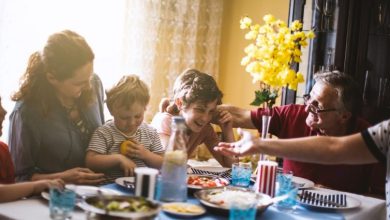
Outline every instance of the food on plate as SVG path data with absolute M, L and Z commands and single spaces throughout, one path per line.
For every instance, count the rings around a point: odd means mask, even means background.
M 185 214 L 200 214 L 205 212 L 205 210 L 201 207 L 197 205 L 192 204 L 180 203 L 167 203 L 162 205 L 162 209 L 166 211 L 171 212 Z
M 221 178 L 210 176 L 206 176 L 190 175 L 187 180 L 187 184 L 191 185 L 200 186 L 206 188 L 219 187 L 226 186 L 230 183 L 226 180 L 227 179 Z
M 258 195 L 252 192 L 238 191 L 227 190 L 223 191 L 219 191 L 214 193 L 210 193 L 207 197 L 208 201 L 217 205 L 226 207 L 230 207 L 233 201 L 237 203 L 244 203 L 248 201 L 253 201 L 258 200 Z
M 100 200 L 92 204 L 94 206 L 101 209 L 110 211 L 129 212 L 147 212 L 155 208 L 153 204 L 149 201 L 144 198 L 140 197 L 136 197 L 138 198 L 130 198 L 122 199 L 114 200 L 116 199 L 110 200 L 106 200 L 104 201 Z
M 123 155 L 127 155 L 127 152 L 128 146 L 132 146 L 137 144 L 136 141 L 129 139 L 124 141 L 123 141 L 120 146 L 120 153 Z

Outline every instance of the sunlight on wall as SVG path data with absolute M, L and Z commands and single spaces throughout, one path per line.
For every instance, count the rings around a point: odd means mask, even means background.
M 41 50 L 49 35 L 55 32 L 67 29 L 75 31 L 84 37 L 92 48 L 95 54 L 94 70 L 101 77 L 105 88 L 112 86 L 123 74 L 121 68 L 122 57 L 119 57 L 123 41 L 124 13 L 124 0 L 68 0 L 64 1 L 42 0 L 1 0 L 0 8 L 0 94 L 2 98 L 3 105 L 8 112 L 7 119 L 13 108 L 14 104 L 9 97 L 18 87 L 19 79 L 27 66 L 27 61 L 30 54 L 37 50 Z M 8 122 L 3 123 L 3 135 L 2 139 L 7 139 Z
M 287 22 L 288 18 L 288 14 L 289 0 L 239 0 L 225 0 L 224 3 L 223 28 L 222 29 L 220 65 L 219 78 L 218 82 L 224 94 L 224 103 L 227 103 L 249 109 L 253 109 L 256 107 L 248 105 L 254 98 L 254 91 L 259 88 L 254 83 L 253 85 L 251 76 L 245 72 L 245 68 L 240 65 L 241 60 L 244 55 L 244 49 L 249 43 L 243 38 L 246 32 L 240 29 L 239 22 L 241 17 L 247 15 L 257 22 L 261 22 L 264 15 L 268 14 L 272 14 L 277 18 Z M 280 101 L 276 103 L 279 105 Z

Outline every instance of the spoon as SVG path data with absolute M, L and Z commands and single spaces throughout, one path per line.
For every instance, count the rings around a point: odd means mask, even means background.
M 291 190 L 285 194 L 278 196 L 275 197 L 270 199 L 271 200 L 266 201 L 266 203 L 264 204 L 262 204 L 268 206 L 284 200 L 290 197 L 291 196 L 295 196 L 296 193 L 298 189 L 296 188 L 295 188 Z

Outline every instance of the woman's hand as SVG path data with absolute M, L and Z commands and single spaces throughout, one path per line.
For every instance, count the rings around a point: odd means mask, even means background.
M 33 182 L 33 193 L 31 194 L 37 194 L 43 191 L 52 187 L 62 189 L 64 188 L 65 182 L 61 179 L 55 179 L 51 180 L 40 180 Z
M 87 168 L 82 168 L 78 167 L 71 169 L 67 170 L 62 173 L 61 177 L 65 182 L 66 183 L 71 183 L 83 185 L 83 184 L 90 185 L 96 185 L 104 181 L 105 179 L 104 174 L 102 173 L 96 173 L 91 170 Z
M 124 172 L 124 176 L 134 176 L 134 170 L 137 166 L 132 160 L 124 156 L 120 155 L 121 156 L 120 161 L 120 167 L 123 171 Z
M 256 153 L 260 153 L 258 149 L 260 143 L 260 139 L 256 137 L 252 136 L 251 132 L 241 130 L 239 127 L 238 132 L 242 137 L 239 141 L 231 143 L 229 143 L 223 142 L 219 143 L 217 147 L 214 147 L 214 150 L 222 153 L 223 154 L 227 156 L 238 156 L 251 155 Z

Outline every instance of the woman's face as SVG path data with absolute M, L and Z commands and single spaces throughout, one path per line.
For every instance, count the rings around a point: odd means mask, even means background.
M 0 137 L 2 134 L 2 124 L 5 118 L 6 113 L 7 113 L 5 109 L 3 107 L 1 101 L 1 97 L 0 100 Z
M 78 99 L 81 95 L 83 91 L 90 88 L 90 82 L 92 77 L 93 71 L 93 64 L 94 63 L 90 62 L 82 66 L 75 71 L 73 76 L 70 78 L 61 81 L 54 79 L 49 79 L 49 82 L 52 84 L 56 91 L 57 95 L 61 97 L 63 99 L 72 99 L 70 100 Z
M 187 125 L 190 130 L 194 132 L 200 132 L 203 128 L 203 127 L 209 123 L 215 114 L 217 105 L 217 100 L 204 104 L 206 103 L 200 102 L 202 101 L 197 101 L 188 105 L 189 106 L 178 106 L 181 111 L 180 113 L 184 118 Z
M 116 127 L 122 132 L 127 135 L 131 135 L 135 133 L 138 128 L 142 123 L 144 119 L 144 113 L 146 109 L 146 106 L 138 102 L 134 102 L 129 108 L 123 106 L 119 107 L 118 107 L 114 104 L 114 108 L 111 112 L 111 113 L 114 118 L 114 122 Z

